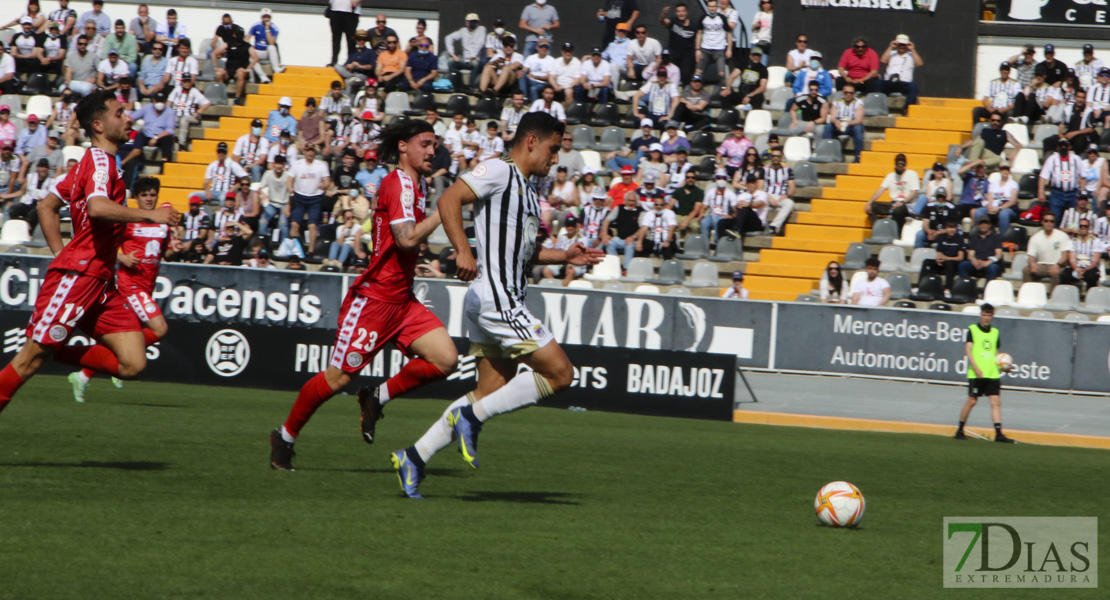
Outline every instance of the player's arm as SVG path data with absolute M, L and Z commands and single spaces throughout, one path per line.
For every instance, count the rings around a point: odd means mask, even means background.
M 419 244 L 423 241 L 441 224 L 439 212 L 432 214 L 419 223 L 412 221 L 406 221 L 391 225 L 390 228 L 396 245 L 406 251 L 412 251 L 419 248 Z
M 982 373 L 980 369 L 973 356 L 972 351 L 973 343 L 969 341 L 965 343 L 965 356 L 967 357 L 969 366 L 973 369 L 978 378 L 982 378 Z
M 63 249 L 64 245 L 60 225 L 60 211 L 64 204 L 63 200 L 52 192 L 39 202 L 37 209 L 40 227 L 49 248 L 55 256 Z
M 476 201 L 477 197 L 473 189 L 461 178 L 442 194 L 437 203 L 437 212 L 432 218 L 438 217 L 442 222 L 446 234 L 456 252 L 457 277 L 462 281 L 471 281 L 477 274 L 477 265 L 464 229 L 462 214 L 462 207 Z M 425 223 L 431 220 L 426 218 Z
M 87 200 L 87 211 L 90 217 L 95 219 L 112 222 L 130 223 L 134 222 L 160 224 L 174 226 L 178 221 L 181 215 L 176 210 L 169 206 L 164 206 L 151 210 L 132 208 L 120 205 L 103 196 L 93 196 Z

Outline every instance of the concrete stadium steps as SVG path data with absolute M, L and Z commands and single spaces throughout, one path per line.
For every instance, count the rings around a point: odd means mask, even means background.
M 191 194 L 200 190 L 203 185 L 192 188 L 168 187 L 164 183 L 159 194 L 159 199 L 164 202 L 168 202 L 176 209 L 181 212 L 188 211 L 188 196 Z
M 883 176 L 891 170 L 895 159 L 898 154 L 903 154 L 906 158 L 908 168 L 917 170 L 930 168 L 938 160 L 942 161 L 946 158 L 946 154 L 906 152 L 881 152 L 873 150 L 862 155 L 860 163 L 848 165 L 848 173 L 853 175 L 852 168 L 877 166 L 884 169 Z
M 820 225 L 839 226 L 844 227 L 869 227 L 870 223 L 866 215 L 860 211 L 856 211 L 860 214 L 844 214 L 811 212 L 798 214 L 797 223 L 801 224 Z
M 929 130 L 959 131 L 961 128 L 966 126 L 971 112 L 969 108 L 966 118 L 954 119 L 944 119 L 905 117 L 898 117 L 895 121 L 895 127 L 908 129 Z
M 859 215 L 862 211 L 863 205 L 860 201 L 852 200 L 839 200 L 820 198 L 815 198 L 810 201 L 810 208 L 813 213 L 832 215 Z
M 764 276 L 784 278 L 794 278 L 806 280 L 816 279 L 820 278 L 823 266 L 805 265 L 779 264 L 766 263 L 762 260 L 749 264 L 746 271 L 745 285 L 747 285 L 747 276 L 757 275 Z
M 782 300 L 795 300 L 799 294 L 810 293 L 814 286 L 812 277 L 786 277 L 770 275 L 753 275 L 745 275 L 744 285 L 749 291 L 749 298 L 754 299 L 772 299 L 772 297 Z M 748 264 L 749 274 L 752 268 L 758 263 Z
M 925 143 L 959 144 L 970 139 L 970 132 L 914 129 L 902 129 L 894 128 L 886 132 L 886 141 L 912 144 Z
M 807 253 L 837 253 L 843 258 L 851 242 L 838 240 L 804 238 L 796 237 L 777 237 L 772 242 L 772 249 L 789 250 Z

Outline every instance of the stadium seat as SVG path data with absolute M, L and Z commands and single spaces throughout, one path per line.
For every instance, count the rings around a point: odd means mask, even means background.
M 1035 149 L 1042 149 L 1044 140 L 1058 133 L 1058 129 L 1056 125 L 1052 124 L 1042 124 L 1036 126 L 1033 130 L 1033 134 L 1032 138 L 1026 146 L 1027 147 Z
M 441 245 L 451 243 L 441 224 L 432 232 L 427 240 L 429 244 Z
M 8 246 L 21 245 L 31 241 L 29 222 L 18 219 L 9 219 L 0 226 L 0 247 Z
M 1045 304 L 1043 308 L 1050 311 L 1065 311 L 1076 310 L 1081 306 L 1079 288 L 1073 285 L 1058 285 L 1053 289 L 1047 304 Z
M 215 81 L 215 68 L 211 60 L 206 59 L 201 61 L 200 62 L 200 70 L 196 80 L 199 82 L 211 82 Z M 220 66 L 222 67 L 226 65 L 226 59 L 220 59 Z M 208 47 L 206 43 L 202 42 L 202 48 Z
M 403 115 L 411 108 L 407 92 L 395 91 L 390 93 L 385 97 L 384 108 L 384 114 L 391 116 Z
M 916 309 L 917 305 L 913 301 L 903 299 L 898 301 L 894 302 L 893 306 L 896 308 L 912 309 Z
M 938 275 L 927 275 L 923 278 L 919 279 L 917 293 L 911 295 L 910 298 L 915 301 L 930 302 L 943 298 L 943 281 Z
M 591 115 L 590 106 L 584 103 L 576 102 L 570 105 L 566 112 L 567 117 L 566 124 L 570 126 L 584 124 L 588 123 Z
M 883 245 L 891 244 L 898 236 L 897 224 L 891 218 L 882 218 L 875 221 L 872 225 L 871 236 L 864 240 L 864 244 Z
M 580 154 L 585 165 L 594 169 L 595 174 L 599 174 L 607 171 L 602 167 L 600 154 L 596 151 L 592 150 L 581 150 Z
M 37 95 L 30 98 L 27 104 L 26 110 L 20 112 L 16 115 L 11 115 L 25 120 L 31 114 L 35 114 L 43 122 L 52 115 L 52 102 L 50 97 L 46 95 Z
M 715 156 L 717 147 L 713 134 L 705 132 L 698 132 L 693 134 L 690 140 L 691 147 L 690 154 L 695 155 L 704 155 Z
M 1055 318 L 1054 313 L 1045 310 L 1040 309 L 1034 310 L 1029 313 L 1028 318 L 1039 319 L 1043 319 L 1054 320 Z
M 913 248 L 916 244 L 916 239 L 917 233 L 923 229 L 924 224 L 923 220 L 914 219 L 905 221 L 899 239 L 894 240 L 892 244 L 906 248 Z
M 600 151 L 616 151 L 626 148 L 628 144 L 623 129 L 616 126 L 605 127 L 602 133 L 600 141 L 597 148 Z
M 1084 314 L 1071 312 L 1065 315 L 1063 320 L 1073 322 L 1088 322 L 1091 320 L 1090 317 Z
M 727 237 L 718 241 L 715 255 L 707 258 L 713 262 L 724 262 L 739 261 L 743 260 L 743 249 L 742 240 Z
M 815 303 L 820 302 L 819 296 L 812 294 L 799 294 L 795 300 L 796 302 L 800 302 Z
M 1027 125 L 1016 123 L 1010 123 L 1003 126 L 1003 130 L 1011 135 L 1024 147 L 1028 147 L 1030 142 L 1029 135 L 1029 131 Z M 1007 143 L 1005 148 L 1013 148 L 1013 144 Z
M 808 160 L 813 163 L 839 163 L 844 162 L 842 146 L 840 141 L 836 139 L 823 139 L 816 142 L 813 156 Z
M 881 117 L 889 115 L 889 108 L 887 96 L 882 93 L 874 92 L 867 94 L 864 98 L 864 103 L 865 117 Z
M 211 82 L 205 88 L 203 94 L 208 101 L 217 106 L 223 106 L 228 104 L 229 100 L 225 84 L 216 82 Z
M 410 103 L 411 109 L 404 112 L 408 116 L 419 117 L 424 115 L 426 110 L 436 110 L 436 104 L 434 95 L 426 93 L 417 93 Z
M 1020 312 L 1016 309 L 1012 307 L 996 307 L 995 312 L 995 317 L 1011 318 L 1015 318 L 1020 317 Z
M 1110 147 L 1110 128 L 1105 128 L 1100 137 L 1099 146 L 1101 151 L 1107 151 Z
M 683 260 L 697 260 L 706 258 L 710 253 L 709 243 L 708 239 L 705 235 L 697 234 L 691 234 L 686 237 L 683 248 L 683 253 L 676 255 L 676 258 Z
M 652 279 L 654 275 L 654 266 L 651 259 L 642 257 L 637 257 L 632 259 L 629 265 L 625 276 L 620 278 L 621 281 L 633 283 L 640 282 L 644 282 Z
M 444 116 L 450 117 L 459 112 L 465 116 L 470 116 L 470 105 L 469 96 L 462 94 L 454 94 L 449 98 L 440 114 Z
M 812 156 L 810 139 L 802 136 L 795 136 L 786 138 L 783 148 L 784 161 L 792 163 L 806 161 Z M 797 180 L 797 174 L 795 171 L 795 177 Z
M 62 149 L 63 155 L 65 161 L 74 160 L 80 161 L 85 153 L 85 148 L 75 145 L 71 146 L 67 146 Z
M 880 272 L 886 272 L 905 271 L 907 267 L 904 250 L 900 247 L 891 245 L 881 247 L 878 257 L 881 263 Z
M 50 78 L 48 74 L 44 73 L 33 73 L 28 76 L 26 81 L 23 86 L 22 91 L 23 94 L 35 96 L 40 95 L 46 95 L 54 93 L 54 89 L 50 82 Z
M 623 292 L 627 291 L 627 287 L 622 283 L 618 281 L 608 281 L 603 284 L 602 290 L 607 291 L 614 291 Z
M 664 261 L 660 267 L 658 277 L 649 281 L 656 284 L 663 285 L 680 285 L 684 281 L 685 275 L 685 269 L 682 262 L 674 259 Z
M 541 287 L 563 287 L 563 282 L 559 279 L 549 278 L 541 279 L 537 285 Z
M 581 150 L 592 149 L 597 145 L 594 136 L 594 129 L 588 125 L 575 125 L 571 131 L 573 140 L 572 144 L 572 148 L 576 150 Z
M 990 303 L 996 307 L 1014 305 L 1014 290 L 1013 285 L 1010 281 L 1002 279 L 994 279 L 986 284 L 983 294 L 983 299 L 985 303 Z
M 611 281 L 619 279 L 621 275 L 621 258 L 617 255 L 605 255 L 600 263 L 593 266 L 591 271 L 585 274 L 584 278 L 591 281 Z
M 951 290 L 951 302 L 958 304 L 965 304 L 974 303 L 977 297 L 978 293 L 977 285 L 975 279 L 957 279 L 954 283 Z
M 1039 173 L 1027 173 L 1022 175 L 1019 182 L 1019 193 L 1018 198 L 1022 200 L 1029 200 L 1035 198 L 1037 193 Z
M 794 169 L 796 187 L 814 187 L 819 185 L 819 180 L 816 166 L 811 162 L 806 161 L 795 164 Z
M 722 133 L 730 133 L 734 127 L 740 120 L 739 112 L 734 108 L 722 108 L 718 114 L 714 125 L 708 128 L 708 131 Z
M 1020 174 L 1031 173 L 1038 170 L 1041 166 L 1036 150 L 1028 148 L 1023 148 L 1017 152 L 1011 164 L 1011 170 L 1015 175 Z
M 785 77 L 788 71 L 785 67 L 779 66 L 768 66 L 767 71 L 768 75 L 766 88 L 769 90 L 784 89 L 789 89 L 785 83 Z
M 911 287 L 911 283 L 909 275 L 900 272 L 890 274 L 887 278 L 888 283 L 891 287 L 891 300 L 900 300 L 910 297 L 912 292 Z
M 647 294 L 660 294 L 661 292 L 660 288 L 655 285 L 645 284 L 640 284 L 635 287 L 634 293 Z
M 1023 281 L 1023 269 L 1027 264 L 1027 256 L 1025 252 L 1015 254 L 1014 258 L 1006 272 L 1002 274 L 1002 278 L 1011 281 Z
M 936 258 L 936 250 L 931 248 L 915 248 L 911 255 L 909 270 L 910 273 L 919 273 L 925 260 Z
M 717 287 L 719 284 L 719 275 L 717 266 L 710 262 L 703 261 L 699 261 L 694 264 L 691 273 L 690 280 L 684 282 L 684 286 L 697 288 L 712 287 Z
M 1110 313 L 1110 288 L 1097 287 L 1088 290 L 1087 293 L 1085 303 L 1079 310 L 1082 312 L 1090 314 L 1097 314 Z
M 748 114 L 744 122 L 745 126 L 745 135 L 749 137 L 757 136 L 770 133 L 774 127 L 774 123 L 770 111 L 766 110 L 751 110 Z
M 390 118 L 390 120 L 385 124 L 392 125 L 402 123 L 411 119 L 411 118 L 405 115 L 397 115 Z
M 1110 315 L 1100 315 L 1096 320 L 1096 322 L 1102 323 L 1106 322 L 1110 322 Z
M 12 254 L 30 254 L 30 249 L 26 246 L 21 245 L 17 245 L 6 249 L 5 252 Z
M 1012 304 L 1014 307 L 1028 309 L 1041 309 L 1048 301 L 1046 287 L 1044 284 L 1037 282 L 1024 282 L 1018 290 L 1017 301 Z
M 462 92 L 468 89 L 468 86 L 462 73 L 457 70 L 450 70 L 448 74 L 448 79 L 451 83 L 452 91 L 458 92 Z
M 864 268 L 866 259 L 870 257 L 870 250 L 867 245 L 857 242 L 849 244 L 842 267 L 846 271 L 852 271 Z
M 973 126 L 970 139 L 974 140 L 979 138 L 982 131 L 983 130 L 988 127 L 988 123 L 984 121 L 980 121 Z
M 579 280 L 572 280 L 567 286 L 568 288 L 583 289 L 594 289 L 594 287 L 589 281 Z
M 764 105 L 767 110 L 774 111 L 785 111 L 787 102 L 794 97 L 793 89 L 787 87 L 780 87 L 776 89 L 767 88 L 770 90 L 769 103 Z
M 711 181 L 716 170 L 716 164 L 715 157 L 711 156 L 707 156 L 702 158 L 701 162 L 698 167 L 696 179 L 699 181 Z
M 676 286 L 678 287 L 673 287 L 668 291 L 668 295 L 683 296 L 692 296 L 692 292 L 688 288 L 680 286 Z
M 613 103 L 608 103 L 597 107 L 589 124 L 600 127 L 619 126 L 621 118 L 620 107 Z
M 476 120 L 485 120 L 498 119 L 501 113 L 502 103 L 499 98 L 491 97 L 486 97 L 478 99 L 470 116 Z M 484 126 L 478 128 L 484 131 Z
M 11 115 L 18 116 L 23 110 L 22 96 L 16 94 L 4 94 L 0 96 L 0 105 L 5 105 L 9 106 Z
M 1010 224 L 1003 236 L 1003 242 L 1010 242 L 1015 244 L 1020 251 L 1025 251 L 1028 244 L 1028 232 L 1026 228 L 1022 226 L 1014 224 Z
M 928 308 L 931 310 L 951 312 L 952 310 L 951 305 L 941 301 L 937 301 L 932 303 Z
M 973 304 L 964 307 L 961 312 L 966 314 L 970 314 L 977 315 L 981 314 L 981 310 L 979 306 Z

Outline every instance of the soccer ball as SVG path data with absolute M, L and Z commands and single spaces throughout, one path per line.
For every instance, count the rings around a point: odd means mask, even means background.
M 864 497 L 858 488 L 852 484 L 844 481 L 836 481 L 827 484 L 820 489 L 815 499 L 814 504 L 816 515 L 823 524 L 835 527 L 854 527 L 858 525 L 864 515 L 866 504 Z
M 1009 372 L 1013 365 L 1013 360 L 1011 356 L 1007 353 L 998 353 L 996 357 L 996 365 L 1004 372 Z

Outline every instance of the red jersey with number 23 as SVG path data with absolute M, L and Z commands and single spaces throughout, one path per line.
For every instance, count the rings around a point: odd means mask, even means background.
M 117 288 L 126 296 L 140 291 L 152 296 L 161 261 L 169 240 L 169 227 L 165 225 L 141 223 L 128 223 L 126 229 L 125 237 L 120 250 L 122 254 L 132 254 L 139 261 L 132 267 L 120 266 L 117 275 Z
M 398 167 L 388 174 L 380 183 L 373 225 L 374 245 L 368 268 L 356 281 L 350 290 L 354 293 L 373 299 L 394 303 L 406 302 L 411 298 L 415 267 L 419 252 L 403 250 L 397 247 L 390 227 L 410 221 L 417 225 L 425 219 L 425 206 L 426 186 L 422 178 L 415 181 Z
M 120 205 L 126 205 L 126 192 L 121 173 L 117 167 L 115 157 L 96 147 L 91 147 L 86 151 L 81 160 L 52 191 L 69 204 L 73 230 L 73 237 L 52 262 L 50 268 L 79 272 L 87 276 L 110 281 L 115 273 L 116 253 L 122 242 L 126 224 L 91 219 L 87 210 L 87 200 L 96 197 L 104 197 Z

